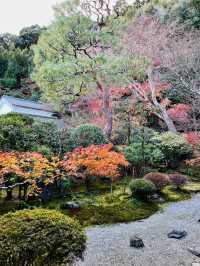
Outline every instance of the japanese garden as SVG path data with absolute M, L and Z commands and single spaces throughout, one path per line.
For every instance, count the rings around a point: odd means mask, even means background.
M 0 32 L 0 266 L 56 266 L 60 265 L 89 266 L 163 266 L 200 265 L 200 125 L 200 0 L 137 0 L 133 1 L 119 0 L 64 0 L 52 5 L 54 16 L 50 24 L 26 26 L 17 34 Z

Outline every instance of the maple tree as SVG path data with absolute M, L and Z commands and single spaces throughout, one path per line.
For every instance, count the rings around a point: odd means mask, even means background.
M 29 193 L 37 192 L 37 193 L 41 192 L 37 185 L 37 180 L 41 180 L 46 185 L 54 182 L 55 175 L 55 171 L 57 167 L 57 159 L 55 158 L 51 162 L 41 154 L 34 152 L 0 152 L 0 188 L 6 190 L 8 199 L 12 199 L 12 191 L 15 187 L 19 187 L 19 197 L 21 199 L 22 187 L 24 191 L 24 198 L 26 198 L 27 191 L 29 187 Z
M 92 176 L 97 177 L 107 177 L 111 179 L 111 183 L 120 176 L 120 167 L 126 167 L 129 165 L 125 158 L 123 154 L 116 152 L 112 150 L 113 146 L 112 144 L 106 144 L 104 145 L 92 145 L 85 148 L 79 147 L 75 149 L 71 152 L 66 153 L 65 159 L 59 164 L 64 168 L 68 175 L 75 179 L 79 178 L 83 180 L 88 188 L 89 183 Z
M 177 133 L 176 121 L 186 122 L 188 118 L 188 110 L 196 108 L 196 103 L 194 103 L 199 96 L 199 82 L 198 75 L 199 71 L 198 67 L 199 55 L 199 36 L 196 31 L 186 32 L 183 27 L 178 26 L 176 22 L 161 22 L 156 16 L 150 15 L 142 14 L 129 24 L 123 39 L 124 43 L 129 53 L 134 55 L 138 55 L 148 60 L 148 66 L 146 69 L 147 80 L 149 85 L 151 105 L 153 103 L 155 113 L 164 121 L 170 131 Z M 157 86 L 157 82 L 169 84 L 169 91 L 170 93 L 174 91 L 174 97 L 171 97 L 167 104 L 163 104 L 163 93 L 160 93 L 160 96 L 156 95 Z M 176 101 L 177 95 L 181 95 L 181 102 L 177 102 L 173 103 L 172 100 Z M 166 100 L 169 93 L 167 92 L 165 95 Z M 168 111 L 172 106 L 172 109 L 169 113 Z M 178 104 L 176 107 L 172 104 Z M 138 90 L 135 91 L 138 95 Z

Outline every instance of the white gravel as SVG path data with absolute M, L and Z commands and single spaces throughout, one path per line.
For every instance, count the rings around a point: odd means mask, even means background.
M 190 200 L 171 204 L 164 208 L 164 211 L 156 213 L 147 219 L 140 222 L 134 222 L 126 224 L 118 224 L 106 226 L 98 226 L 92 227 L 87 230 L 88 241 L 84 261 L 80 261 L 76 263 L 76 266 L 184 266 L 191 266 L 195 263 L 200 263 L 200 258 L 193 255 L 186 248 L 196 248 L 200 249 L 200 224 L 198 221 L 200 218 L 200 194 L 196 195 Z M 137 249 L 129 247 L 129 240 L 130 236 L 135 234 L 143 239 L 145 246 L 143 249 Z M 188 234 L 184 240 L 168 239 L 167 235 L 172 229 L 182 230 L 186 230 Z

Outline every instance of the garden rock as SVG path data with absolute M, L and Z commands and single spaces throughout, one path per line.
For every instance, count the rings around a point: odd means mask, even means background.
M 183 238 L 187 236 L 187 232 L 186 231 L 182 231 L 174 230 L 169 233 L 168 234 L 168 238 L 182 239 Z
M 64 204 L 65 205 L 61 207 L 64 209 L 73 210 L 79 210 L 81 208 L 81 204 L 80 203 L 71 201 L 72 202 L 68 202 Z
M 140 238 L 136 236 L 134 236 L 130 238 L 130 247 L 139 248 L 143 248 L 144 246 L 143 240 Z
M 154 194 L 150 196 L 150 201 L 153 202 L 157 203 L 161 203 L 165 202 L 165 200 L 157 194 Z
M 198 257 L 200 257 L 200 249 L 188 248 L 188 251 L 194 255 Z

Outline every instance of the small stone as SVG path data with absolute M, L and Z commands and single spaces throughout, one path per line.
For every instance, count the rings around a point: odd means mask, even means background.
M 145 247 L 144 246 L 143 240 L 140 238 L 136 236 L 134 236 L 130 238 L 130 247 L 141 248 Z
M 162 203 L 166 201 L 161 197 L 161 196 L 157 194 L 153 194 L 150 198 L 150 201 L 153 202 L 158 203 Z
M 200 266 L 200 263 L 192 263 L 192 266 Z
M 64 203 L 62 206 L 62 209 L 74 210 L 78 210 L 82 207 L 81 206 L 78 202 L 66 202 L 68 203 Z
M 174 230 L 169 233 L 168 234 L 168 238 L 182 239 L 183 238 L 187 236 L 187 232 L 186 231 L 182 231 Z
M 194 255 L 198 257 L 200 257 L 200 248 L 199 250 L 197 249 L 192 248 L 188 248 L 188 251 Z

